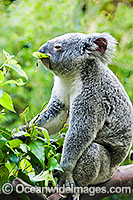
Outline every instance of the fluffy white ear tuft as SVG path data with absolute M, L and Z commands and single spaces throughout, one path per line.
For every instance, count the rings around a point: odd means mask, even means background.
M 117 42 L 115 38 L 108 33 L 93 33 L 88 35 L 87 36 L 88 42 L 87 42 L 89 45 L 88 54 L 89 52 L 90 56 L 94 56 L 96 59 L 96 57 L 102 61 L 103 62 L 110 63 L 112 58 L 115 55 Z

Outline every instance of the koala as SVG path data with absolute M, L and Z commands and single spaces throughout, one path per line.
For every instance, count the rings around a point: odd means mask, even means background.
M 109 33 L 94 33 L 90 34 L 76 33 L 69 33 L 50 40 L 39 48 L 39 52 L 48 54 L 50 58 L 42 58 L 41 60 L 45 67 L 53 73 L 54 77 L 54 85 L 51 97 L 47 107 L 29 123 L 29 127 L 33 123 L 41 127 L 45 127 L 51 134 L 59 131 L 63 126 L 62 122 L 70 124 L 64 142 L 61 161 L 60 165 L 64 171 L 61 177 L 61 184 L 65 184 L 68 188 L 71 184 L 84 187 L 84 186 L 93 185 L 104 182 L 112 178 L 120 164 L 126 157 L 132 144 L 133 132 L 132 126 L 133 122 L 132 105 L 122 85 L 107 65 L 111 62 L 111 60 L 114 55 L 117 42 Z

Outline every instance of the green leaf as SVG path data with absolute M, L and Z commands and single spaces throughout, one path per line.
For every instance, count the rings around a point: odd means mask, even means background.
M 33 171 L 31 163 L 25 158 L 24 158 L 20 161 L 19 165 L 23 172 L 24 171 L 28 171 L 26 172 Z
M 10 160 L 15 163 L 18 164 L 19 163 L 19 159 L 15 154 L 11 152 L 9 156 Z
M 26 78 L 27 81 L 28 79 L 28 78 L 25 72 L 22 70 L 20 65 L 18 64 L 15 65 L 11 64 L 7 63 L 9 64 L 5 64 L 5 66 L 7 66 L 13 69 L 20 75 Z
M 48 170 L 54 171 L 53 170 L 55 169 L 63 172 L 63 170 L 60 166 L 55 158 L 51 157 L 49 160 L 48 167 L 49 165 Z
M 4 137 L 1 138 L 0 136 L 0 146 L 1 150 L 2 148 L 5 144 L 7 141 Z M 0 135 L 1 137 L 1 133 Z
M 16 65 L 18 62 L 14 59 L 10 59 L 8 62 L 9 64 Z M 18 63 L 18 66 L 21 70 L 21 67 Z
M 56 184 L 56 182 L 55 181 L 52 173 L 48 171 L 43 171 L 45 172 L 42 171 L 41 173 L 31 179 L 34 181 L 45 181 L 45 186 L 48 186 L 48 182 L 51 181 L 52 181 L 53 186 L 57 185 Z
M 29 149 L 30 152 L 30 149 L 28 145 L 24 144 L 20 144 L 20 148 L 23 152 L 27 153 Z
M 3 95 L 3 91 L 0 87 L 0 99 Z
M 17 166 L 17 164 L 15 162 L 9 161 L 9 158 L 5 164 L 5 167 L 8 169 L 11 174 L 10 175 L 13 173 L 13 170 L 16 170 Z
M 16 148 L 17 147 L 21 144 L 23 144 L 23 142 L 21 140 L 17 139 L 12 139 L 14 140 L 9 141 L 10 148 Z
M 7 168 L 3 165 L 1 166 L 0 167 L 0 191 L 1 193 L 1 188 L 4 183 L 8 182 L 8 178 L 9 172 Z
M 30 142 L 29 146 L 32 153 L 38 158 L 44 168 L 44 162 L 45 158 L 44 151 L 44 147 L 43 142 L 35 140 L 34 140 Z
M 2 70 L 0 70 L 0 82 L 1 84 L 4 80 L 4 75 Z
M 60 134 L 65 133 L 68 131 L 68 126 L 67 128 L 68 125 L 67 124 L 63 126 L 67 126 L 65 127 L 60 130 Z
M 3 73 L 5 76 L 7 71 L 5 66 L 3 66 Z
M 24 120 L 25 120 L 26 125 L 28 122 L 27 117 L 26 117 L 29 111 L 29 107 L 27 107 L 21 114 L 20 112 L 20 117 Z
M 34 186 L 34 183 L 28 178 L 30 177 L 26 175 L 28 174 L 24 172 L 26 171 L 23 171 L 20 169 L 19 168 L 18 175 L 19 178 L 27 183 L 29 183 L 29 184 Z M 24 200 L 25 200 L 25 199 L 24 198 Z
M 63 146 L 64 142 L 64 139 L 66 138 L 62 138 L 60 137 L 56 142 L 59 146 Z
M 33 54 L 32 55 L 37 58 L 39 59 L 44 58 L 49 58 L 49 56 L 47 54 L 39 52 L 33 52 Z
M 50 144 L 50 140 L 48 131 L 44 128 L 41 128 L 42 132 L 43 133 L 45 138 L 46 138 L 48 145 L 49 146 Z
M 4 83 L 3 85 L 9 84 L 13 84 L 11 83 L 16 84 L 16 81 L 14 80 L 9 80 L 5 82 Z
M 0 162 L 2 162 L 4 158 L 4 156 L 1 149 L 0 150 Z
M 11 55 L 3 49 L 3 52 L 7 59 L 9 60 L 13 58 L 15 56 Z
M 5 84 L 2 85 L 11 84 L 16 84 L 17 86 L 21 86 L 27 84 L 24 82 L 23 81 L 21 78 L 17 80 L 9 80 L 3 83 Z
M 58 163 L 60 163 L 62 154 L 61 153 L 57 153 L 55 156 L 57 160 Z
M 8 119 L 4 116 L 5 115 L 0 114 L 0 118 L 2 118 L 6 120 Z
M 30 136 L 30 134 L 23 131 L 17 131 L 19 132 L 15 132 L 12 134 L 16 137 L 19 137 L 23 135 L 26 136 Z
M 1 105 L 6 108 L 12 111 L 12 112 L 16 112 L 14 109 L 12 99 L 11 98 L 7 93 L 3 92 L 3 95 L 0 99 L 0 105 Z
M 24 115 L 27 115 L 29 112 L 29 107 L 27 107 L 23 112 Z
M 45 156 L 47 157 L 48 161 L 50 157 L 54 157 L 56 155 L 56 151 L 54 147 L 54 145 L 49 145 L 51 146 L 45 145 L 44 144 L 45 150 Z
M 12 139 L 11 138 L 11 133 L 12 135 L 11 131 L 7 130 L 6 128 L 0 127 L 0 134 L 5 138 L 8 140 Z
M 38 131 L 34 126 L 33 124 L 29 129 L 30 131 L 31 137 L 36 137 L 37 135 L 37 139 L 38 138 L 37 134 L 38 136 Z M 43 136 L 43 135 L 42 134 L 42 136 Z
M 0 114 L 0 118 L 7 120 L 7 119 L 4 115 Z

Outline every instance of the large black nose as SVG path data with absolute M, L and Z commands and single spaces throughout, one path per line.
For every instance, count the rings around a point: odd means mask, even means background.
M 46 43 L 39 48 L 38 52 L 45 53 L 49 52 L 48 51 L 48 42 Z

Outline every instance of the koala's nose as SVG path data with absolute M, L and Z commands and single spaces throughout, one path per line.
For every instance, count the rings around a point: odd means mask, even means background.
M 47 53 L 48 47 L 48 41 L 47 43 L 43 45 L 39 48 L 38 52 L 45 53 Z

